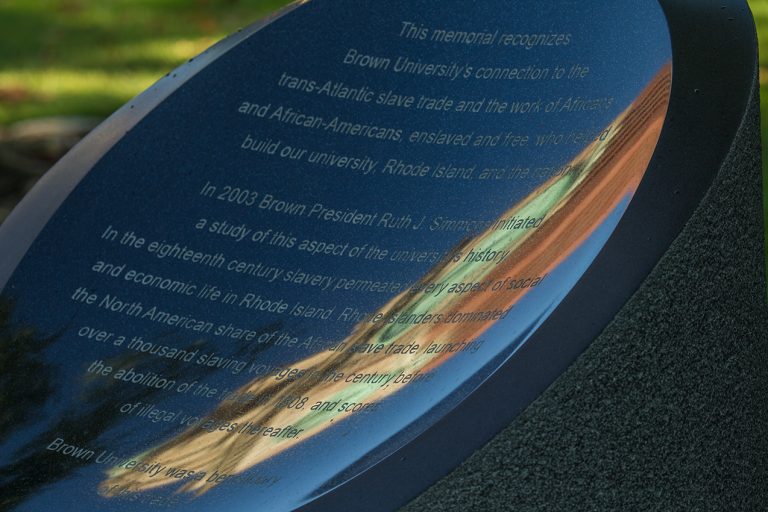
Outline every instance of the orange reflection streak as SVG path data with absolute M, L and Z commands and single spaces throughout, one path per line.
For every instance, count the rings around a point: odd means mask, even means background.
M 206 419 L 237 424 L 233 432 L 216 430 L 211 432 L 197 425 L 135 458 L 143 462 L 207 473 L 199 481 L 191 478 L 180 480 L 163 472 L 153 476 L 133 469 L 113 468 L 99 488 L 104 496 L 141 491 L 182 482 L 180 490 L 200 494 L 220 483 L 206 481 L 211 474 L 236 475 L 322 431 L 351 414 L 366 414 L 404 385 L 393 382 L 400 375 L 413 374 L 415 382 L 460 352 L 424 352 L 431 343 L 455 343 L 451 348 L 468 347 L 533 288 L 442 294 L 415 292 L 413 288 L 394 297 L 378 311 L 385 317 L 398 314 L 398 321 L 359 322 L 350 335 L 333 350 L 323 351 L 297 362 L 291 367 L 305 370 L 301 377 L 290 381 L 262 375 L 236 391 L 241 400 L 228 399 L 219 404 Z M 505 279 L 544 278 L 567 258 L 604 222 L 624 198 L 636 191 L 656 146 L 668 105 L 671 80 L 671 63 L 664 67 L 626 111 L 617 117 L 604 139 L 592 142 L 571 163 L 573 171 L 553 177 L 500 217 L 544 218 L 539 228 L 523 230 L 492 227 L 465 242 L 456 250 L 485 249 L 512 252 L 502 263 L 468 263 L 447 259 L 437 264 L 419 283 L 496 283 Z M 433 314 L 447 316 L 453 313 L 475 314 L 460 322 L 399 322 L 400 316 Z M 281 397 L 309 397 L 303 409 L 274 407 Z M 412 343 L 420 345 L 415 354 L 387 354 L 385 349 Z M 366 412 L 338 412 L 338 406 L 346 402 L 370 404 Z M 362 344 L 383 346 L 379 353 L 352 353 L 349 348 Z M 345 379 L 354 374 L 380 377 L 377 381 L 350 383 Z M 323 403 L 332 411 L 310 409 L 314 403 Z M 262 427 L 258 434 L 243 428 L 246 424 Z M 328 376 L 342 372 L 340 381 Z M 263 428 L 273 428 L 266 437 Z

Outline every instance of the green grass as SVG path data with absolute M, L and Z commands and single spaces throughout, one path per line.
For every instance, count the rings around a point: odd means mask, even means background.
M 766 259 L 766 275 L 768 275 L 768 155 L 768 0 L 749 0 L 749 5 L 754 16 L 757 29 L 760 55 L 761 111 L 762 153 L 763 165 L 763 190 L 765 249 Z
M 23 119 L 54 115 L 85 115 L 106 116 L 182 62 L 198 54 L 216 41 L 284 5 L 288 0 L 29 0 L 0 0 L 0 103 L 0 127 Z

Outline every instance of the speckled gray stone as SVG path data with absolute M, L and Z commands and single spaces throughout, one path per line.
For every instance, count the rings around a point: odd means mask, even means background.
M 509 426 L 470 459 L 402 510 L 409 512 L 444 511 L 667 511 L 768 511 L 768 427 L 766 419 L 768 415 L 768 313 L 764 270 L 758 99 L 754 96 L 748 117 L 712 187 L 691 220 L 642 287 L 587 351 L 538 399 Z

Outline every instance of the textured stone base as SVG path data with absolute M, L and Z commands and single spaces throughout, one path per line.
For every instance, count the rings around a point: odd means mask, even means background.
M 755 88 L 750 110 L 714 183 L 690 222 L 640 289 L 587 351 L 538 399 L 505 430 L 444 479 L 404 508 L 408 511 L 621 511 L 759 511 L 768 504 L 768 422 L 768 312 L 764 268 L 759 116 L 759 100 Z

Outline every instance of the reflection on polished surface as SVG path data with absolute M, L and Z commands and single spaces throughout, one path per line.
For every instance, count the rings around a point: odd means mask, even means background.
M 184 468 L 231 477 L 248 469 L 322 431 L 336 426 L 350 414 L 376 414 L 380 402 L 405 386 L 431 380 L 444 362 L 462 352 L 476 353 L 483 346 L 483 333 L 497 321 L 526 322 L 515 315 L 515 305 L 525 295 L 532 292 L 606 221 L 638 187 L 658 139 L 668 104 L 672 68 L 668 64 L 631 106 L 557 176 L 550 179 L 476 237 L 466 240 L 408 290 L 396 296 L 377 312 L 356 326 L 349 336 L 329 350 L 290 364 L 282 374 L 256 379 L 237 390 L 195 426 L 134 458 L 140 465 Z M 107 496 L 127 491 L 137 492 L 179 482 L 178 476 L 151 475 L 133 468 L 111 470 L 100 491 Z M 205 492 L 227 478 L 216 481 L 189 479 L 180 490 L 196 493 Z M 474 247 L 490 261 L 466 263 L 467 250 Z M 518 219 L 533 220 L 537 225 L 535 230 L 510 229 Z M 278 410 L 271 404 L 274 398 L 287 404 Z M 426 402 L 419 405 L 427 411 L 433 404 Z
M 545 14 L 528 2 L 450 0 L 436 9 L 433 0 L 315 0 L 300 3 L 259 30 L 247 30 L 166 78 L 160 89 L 174 91 L 136 120 L 130 104 L 95 137 L 85 141 L 76 154 L 98 154 L 88 170 L 73 156 L 65 157 L 54 180 L 40 185 L 35 200 L 51 205 L 36 240 L 22 243 L 23 219 L 2 225 L 0 243 L 15 243 L 19 263 L 0 262 L 0 274 L 9 268 L 0 311 L 0 371 L 14 377 L 4 385 L 0 438 L 0 509 L 135 510 L 139 505 L 185 511 L 293 509 L 344 484 L 405 446 L 451 412 L 507 360 L 541 369 L 552 361 L 533 360 L 522 347 L 570 292 L 604 247 L 642 180 L 659 137 L 668 105 L 672 70 L 669 34 L 662 11 L 654 0 L 640 0 L 630 13 L 617 2 L 560 0 Z M 472 432 L 460 432 L 456 439 L 476 447 Z

